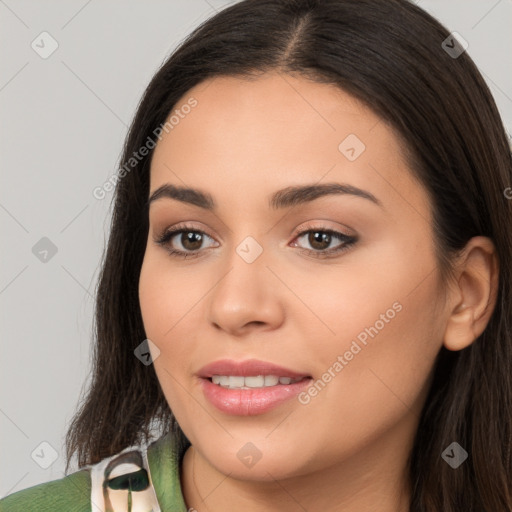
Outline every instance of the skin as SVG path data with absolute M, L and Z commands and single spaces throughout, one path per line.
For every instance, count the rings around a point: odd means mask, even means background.
M 435 358 L 443 344 L 452 351 L 467 347 L 485 328 L 495 303 L 498 268 L 493 244 L 486 238 L 474 237 L 458 259 L 454 281 L 442 282 L 435 256 L 431 204 L 425 188 L 415 179 L 402 155 L 399 139 L 386 123 L 352 97 L 336 87 L 278 73 L 268 73 L 254 81 L 224 77 L 211 79 L 191 89 L 177 104 L 177 108 L 193 96 L 199 104 L 157 143 L 151 165 L 150 194 L 165 183 L 197 187 L 211 194 L 219 206 L 215 213 L 165 197 L 150 204 L 150 229 L 138 289 L 146 335 L 161 350 L 153 365 L 168 403 L 191 444 L 180 469 L 184 502 L 199 511 L 294 511 L 395 512 L 408 510 L 410 495 L 406 464 L 426 395 Z M 263 359 L 320 378 L 366 327 L 372 326 L 397 302 L 403 307 L 306 406 L 295 399 L 257 416 L 229 416 L 206 401 L 195 373 L 204 365 L 218 359 Z M 351 184 L 372 193 L 383 205 L 352 195 L 326 195 L 302 206 L 273 211 L 266 200 L 274 191 L 288 186 L 330 182 Z M 153 240 L 163 231 L 183 221 L 206 233 L 202 245 L 187 245 L 179 234 L 168 243 L 180 251 L 199 246 L 198 258 L 175 258 Z M 341 247 L 339 238 L 314 246 L 308 235 L 296 236 L 306 225 L 358 236 L 356 244 L 331 258 L 316 258 L 301 251 Z M 350 134 L 356 134 L 367 148 L 352 162 L 337 147 Z M 235 250 L 248 235 L 261 245 L 263 253 L 250 265 Z M 261 451 L 262 458 L 249 469 L 236 454 L 249 441 Z

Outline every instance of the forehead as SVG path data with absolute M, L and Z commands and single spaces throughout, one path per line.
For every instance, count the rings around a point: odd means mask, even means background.
M 274 190 L 288 186 L 321 181 L 347 183 L 369 190 L 376 195 L 390 195 L 389 182 L 404 197 L 421 193 L 405 162 L 399 140 L 394 131 L 370 109 L 349 94 L 337 87 L 283 74 L 273 73 L 251 80 L 235 77 L 215 77 L 199 84 L 190 90 L 178 101 L 169 117 L 173 116 L 168 133 L 164 132 L 155 149 L 152 161 L 150 193 L 165 183 L 185 184 L 206 189 L 219 194 L 236 192 L 239 197 L 247 199 L 261 193 L 266 197 Z

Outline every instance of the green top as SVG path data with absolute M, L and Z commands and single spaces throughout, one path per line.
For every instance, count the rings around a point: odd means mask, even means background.
M 179 469 L 183 453 L 177 445 L 176 438 L 170 433 L 148 445 L 131 446 L 112 456 L 104 459 L 96 464 L 87 466 L 60 479 L 37 485 L 14 493 L 0 500 L 0 512 L 27 512 L 31 511 L 46 512 L 64 511 L 69 512 L 131 512 L 187 512 L 181 489 Z

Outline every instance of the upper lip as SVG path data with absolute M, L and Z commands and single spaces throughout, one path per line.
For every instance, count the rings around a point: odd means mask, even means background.
M 229 376 L 244 376 L 273 375 L 281 377 L 299 378 L 304 377 L 309 377 L 308 374 L 292 370 L 266 361 L 254 359 L 239 361 L 224 359 L 215 361 L 204 366 L 198 371 L 197 376 L 204 378 L 210 378 L 214 375 Z

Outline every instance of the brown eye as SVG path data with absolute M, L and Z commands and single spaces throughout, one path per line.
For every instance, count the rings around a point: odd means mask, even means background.
M 312 248 L 310 249 L 303 249 L 304 252 L 315 257 L 331 257 L 339 254 L 346 250 L 350 247 L 357 241 L 356 237 L 347 235 L 330 229 L 319 227 L 313 227 L 307 226 L 307 228 L 299 233 L 296 238 L 296 240 L 305 239 L 307 244 Z M 333 248 L 328 248 L 331 246 L 332 242 L 337 240 L 340 242 Z
M 328 249 L 331 242 L 331 234 L 329 233 L 318 231 L 310 231 L 308 237 L 308 243 L 316 250 L 322 251 Z
M 195 228 L 180 225 L 166 231 L 155 240 L 157 244 L 165 247 L 172 256 L 181 256 L 185 258 L 190 257 L 195 257 L 200 255 L 205 241 L 207 238 L 214 239 L 202 231 Z
M 203 236 L 198 232 L 186 231 L 182 231 L 180 237 L 178 237 L 179 241 L 186 250 L 193 251 L 200 249 L 203 242 Z

